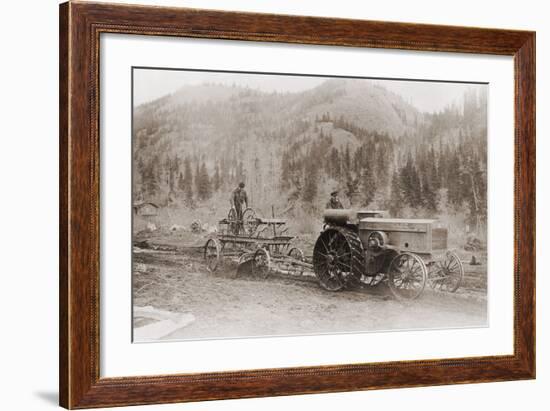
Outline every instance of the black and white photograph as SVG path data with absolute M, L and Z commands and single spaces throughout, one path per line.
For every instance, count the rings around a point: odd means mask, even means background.
M 133 342 L 395 331 L 402 330 L 480 327 L 487 326 L 487 124 L 488 84 L 477 83 L 194 70 L 163 68 L 133 67 L 133 89 L 133 188 Z

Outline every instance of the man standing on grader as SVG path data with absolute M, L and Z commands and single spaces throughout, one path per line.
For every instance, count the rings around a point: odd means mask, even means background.
M 232 192 L 230 200 L 231 206 L 235 208 L 237 220 L 242 225 L 243 215 L 243 210 L 247 210 L 245 209 L 248 208 L 248 199 L 246 191 L 244 189 L 245 185 L 244 182 L 240 182 L 237 188 L 235 188 Z

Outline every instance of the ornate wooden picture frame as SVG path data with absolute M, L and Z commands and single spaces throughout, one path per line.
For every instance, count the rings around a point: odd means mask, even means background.
M 323 18 L 228 12 L 174 8 L 70 2 L 60 5 L 60 341 L 60 404 L 69 409 L 315 393 L 528 379 L 535 378 L 535 32 Z M 514 199 L 515 205 L 514 268 L 514 355 L 321 366 L 115 378 L 100 378 L 99 278 L 100 229 L 99 146 L 99 62 L 102 33 L 274 42 L 442 52 L 454 52 L 513 56 L 515 77 L 515 144 Z

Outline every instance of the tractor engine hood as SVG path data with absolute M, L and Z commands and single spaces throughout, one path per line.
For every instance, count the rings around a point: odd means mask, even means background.
M 325 223 L 335 225 L 358 224 L 360 219 L 367 218 L 377 218 L 383 217 L 387 215 L 387 211 L 383 210 L 368 210 L 346 209 L 326 209 L 323 215 Z
M 352 209 L 328 209 L 323 213 L 324 222 L 328 224 L 339 225 L 343 225 L 357 223 L 357 211 Z

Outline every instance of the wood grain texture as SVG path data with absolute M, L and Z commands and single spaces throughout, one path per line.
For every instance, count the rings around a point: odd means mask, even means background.
M 60 5 L 59 30 L 59 57 L 60 61 L 59 70 L 59 99 L 60 103 L 59 112 L 59 183 L 60 187 L 59 196 L 59 297 L 60 310 L 59 315 L 59 384 L 60 388 L 59 397 L 61 404 L 69 404 L 68 394 L 69 390 L 64 388 L 69 386 L 68 336 L 68 308 L 69 304 L 68 269 L 68 192 L 68 157 L 67 153 L 69 128 L 68 123 L 68 110 L 69 106 L 68 89 L 68 49 L 68 3 Z
M 535 36 L 534 32 L 290 16 L 211 11 L 190 9 L 69 2 L 60 6 L 60 402 L 67 409 L 282 395 L 527 379 L 535 377 Z M 441 52 L 485 53 L 514 56 L 515 62 L 515 246 L 514 355 L 506 356 L 292 368 L 146 377 L 100 378 L 99 367 L 99 121 L 99 53 L 101 33 L 120 33 L 221 39 L 266 41 L 339 46 L 372 47 Z
M 515 131 L 516 135 L 515 160 L 515 219 L 516 235 L 514 240 L 515 249 L 515 334 L 517 351 L 516 356 L 535 374 L 535 321 L 536 223 L 536 159 L 535 155 L 536 143 L 536 124 L 535 120 L 536 106 L 535 99 L 536 95 L 535 34 L 530 37 L 515 54 L 515 75 L 516 79 L 515 106 Z

